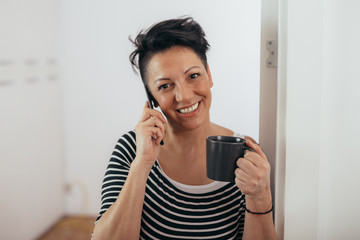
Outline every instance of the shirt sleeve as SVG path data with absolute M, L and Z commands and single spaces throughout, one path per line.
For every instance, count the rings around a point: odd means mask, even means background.
M 112 154 L 104 177 L 103 182 L 101 194 L 101 206 L 98 217 L 95 222 L 96 223 L 107 210 L 116 200 L 127 178 L 130 168 L 130 166 L 135 157 L 136 149 L 136 140 L 134 131 L 130 131 L 122 136 L 118 141 Z

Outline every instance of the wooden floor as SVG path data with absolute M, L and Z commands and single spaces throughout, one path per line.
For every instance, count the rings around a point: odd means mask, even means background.
M 73 216 L 71 217 L 65 217 L 58 222 L 47 232 L 41 237 L 37 240 L 88 240 L 91 238 L 91 234 L 93 230 L 96 217 Z

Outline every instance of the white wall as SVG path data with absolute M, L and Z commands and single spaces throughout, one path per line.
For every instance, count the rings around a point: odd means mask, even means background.
M 128 1 L 64 0 L 62 7 L 61 53 L 60 57 L 61 77 L 63 79 L 66 175 L 66 181 L 74 185 L 67 198 L 67 213 L 84 213 L 97 214 L 100 207 L 100 190 L 106 166 L 116 141 L 121 134 L 134 128 L 142 110 L 145 100 L 145 94 L 140 78 L 133 73 L 127 57 L 133 49 L 128 39 L 129 35 L 135 36 L 140 29 L 147 27 L 158 21 L 183 15 L 191 15 L 203 26 L 212 47 L 209 54 L 209 62 L 214 81 L 211 117 L 213 121 L 258 139 L 259 131 L 259 89 L 260 1 L 229 0 L 223 1 L 160 1 Z
M 63 183 L 64 179 L 61 143 L 60 88 L 57 76 L 56 57 L 57 19 L 58 8 L 56 0 L 12 0 L 0 2 L 0 161 L 0 189 L 1 193 L 0 204 L 1 217 L 0 222 L 0 239 L 34 239 L 44 233 L 64 212 L 64 200 Z
M 359 78 L 360 72 L 358 65 L 360 31 L 357 25 L 360 21 L 360 17 L 357 11 L 360 7 L 360 2 L 353 0 L 339 1 L 331 0 L 313 1 L 309 0 L 299 1 L 280 1 L 280 32 L 279 101 L 284 107 L 282 99 L 286 98 L 285 112 L 279 113 L 279 118 L 284 124 L 285 138 L 286 142 L 282 141 L 282 146 L 278 152 L 277 164 L 281 164 L 285 169 L 285 176 L 284 239 L 358 239 L 360 234 L 359 224 L 357 220 L 360 213 L 358 201 L 360 197 L 360 191 L 358 185 L 360 178 L 358 171 L 360 167 L 359 155 L 357 151 L 360 145 L 359 137 L 360 131 L 360 114 L 358 105 L 360 101 L 360 96 L 358 92 L 360 88 Z M 286 155 L 286 165 L 283 160 Z

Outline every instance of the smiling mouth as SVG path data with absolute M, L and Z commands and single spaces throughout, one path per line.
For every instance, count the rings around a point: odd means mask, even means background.
M 199 102 L 198 102 L 193 105 L 187 108 L 183 108 L 178 110 L 177 111 L 183 114 L 187 114 L 192 112 L 196 110 L 198 108 L 199 104 Z

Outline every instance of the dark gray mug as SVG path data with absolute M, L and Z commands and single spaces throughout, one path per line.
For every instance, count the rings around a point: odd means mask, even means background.
M 206 159 L 207 177 L 213 180 L 229 182 L 235 182 L 235 169 L 237 168 L 236 163 L 237 159 L 244 156 L 246 150 L 253 150 L 246 146 L 246 140 L 242 138 L 238 137 L 226 136 L 210 136 L 206 138 Z

